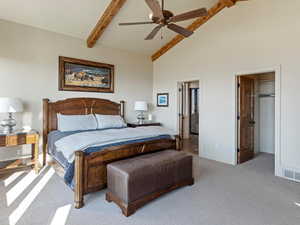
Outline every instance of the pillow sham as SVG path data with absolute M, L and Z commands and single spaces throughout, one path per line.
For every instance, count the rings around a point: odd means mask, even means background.
M 58 130 L 62 132 L 73 131 L 93 130 L 96 130 L 97 128 L 97 122 L 95 117 L 93 114 L 83 115 L 69 115 L 57 114 L 58 126 Z
M 97 122 L 97 129 L 101 129 L 116 128 L 122 128 L 127 127 L 127 126 L 124 120 L 121 116 L 117 115 L 107 115 L 95 114 L 95 115 Z

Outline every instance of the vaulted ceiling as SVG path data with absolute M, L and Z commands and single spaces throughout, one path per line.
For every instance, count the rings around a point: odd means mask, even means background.
M 85 41 L 107 7 L 112 0 L 28 0 L 24 1 L 16 0 L 1 0 L 0 5 L 0 18 L 3 19 L 55 32 L 60 33 L 79 38 Z M 163 40 L 159 34 L 154 40 L 148 41 L 143 40 L 148 35 L 155 25 L 147 25 L 120 27 L 117 23 L 124 22 L 149 21 L 148 17 L 150 10 L 143 0 L 127 0 L 124 5 L 116 16 L 112 21 L 96 44 L 146 54 L 150 56 L 177 35 L 165 28 L 162 33 Z M 165 0 L 165 8 L 177 14 L 187 11 L 203 7 L 209 8 L 219 0 Z M 193 20 L 179 23 L 179 25 L 186 26 L 190 24 Z

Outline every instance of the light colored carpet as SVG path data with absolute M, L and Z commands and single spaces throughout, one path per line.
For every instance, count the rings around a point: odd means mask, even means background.
M 194 170 L 196 181 L 194 186 L 185 187 L 168 194 L 150 203 L 136 212 L 133 216 L 127 218 L 122 215 L 120 209 L 113 203 L 109 204 L 105 200 L 105 190 L 88 196 L 85 198 L 86 206 L 79 210 L 73 208 L 73 194 L 58 175 L 52 173 L 52 169 L 48 167 L 37 177 L 31 176 L 26 173 L 0 181 L 0 225 L 10 224 L 27 225 L 135 225 L 300 225 L 300 184 L 277 178 L 273 176 L 273 157 L 264 153 L 254 160 L 239 166 L 235 167 L 203 159 L 194 158 Z

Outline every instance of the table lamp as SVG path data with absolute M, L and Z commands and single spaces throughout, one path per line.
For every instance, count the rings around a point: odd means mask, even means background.
M 138 123 L 139 124 L 144 124 L 145 119 L 144 112 L 148 111 L 148 107 L 147 102 L 143 101 L 136 101 L 135 104 L 135 111 L 138 111 L 139 113 L 137 117 Z
M 0 122 L 0 124 L 3 128 L 4 133 L 8 133 L 8 134 L 13 132 L 13 129 L 16 125 L 16 121 L 13 117 L 13 113 L 19 112 L 23 112 L 23 105 L 20 99 L 16 98 L 12 98 L 0 97 L 0 113 L 8 113 L 8 118 Z

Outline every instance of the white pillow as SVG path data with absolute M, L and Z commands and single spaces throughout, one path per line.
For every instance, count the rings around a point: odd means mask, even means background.
M 71 131 L 93 130 L 97 129 L 97 122 L 94 115 L 93 114 L 85 115 L 67 115 L 57 114 L 58 126 L 58 130 L 62 132 Z
M 117 115 L 105 115 L 95 114 L 95 115 L 97 122 L 97 128 L 100 129 L 116 128 L 120 128 L 127 127 L 126 123 L 125 123 L 123 118 L 121 116 Z

